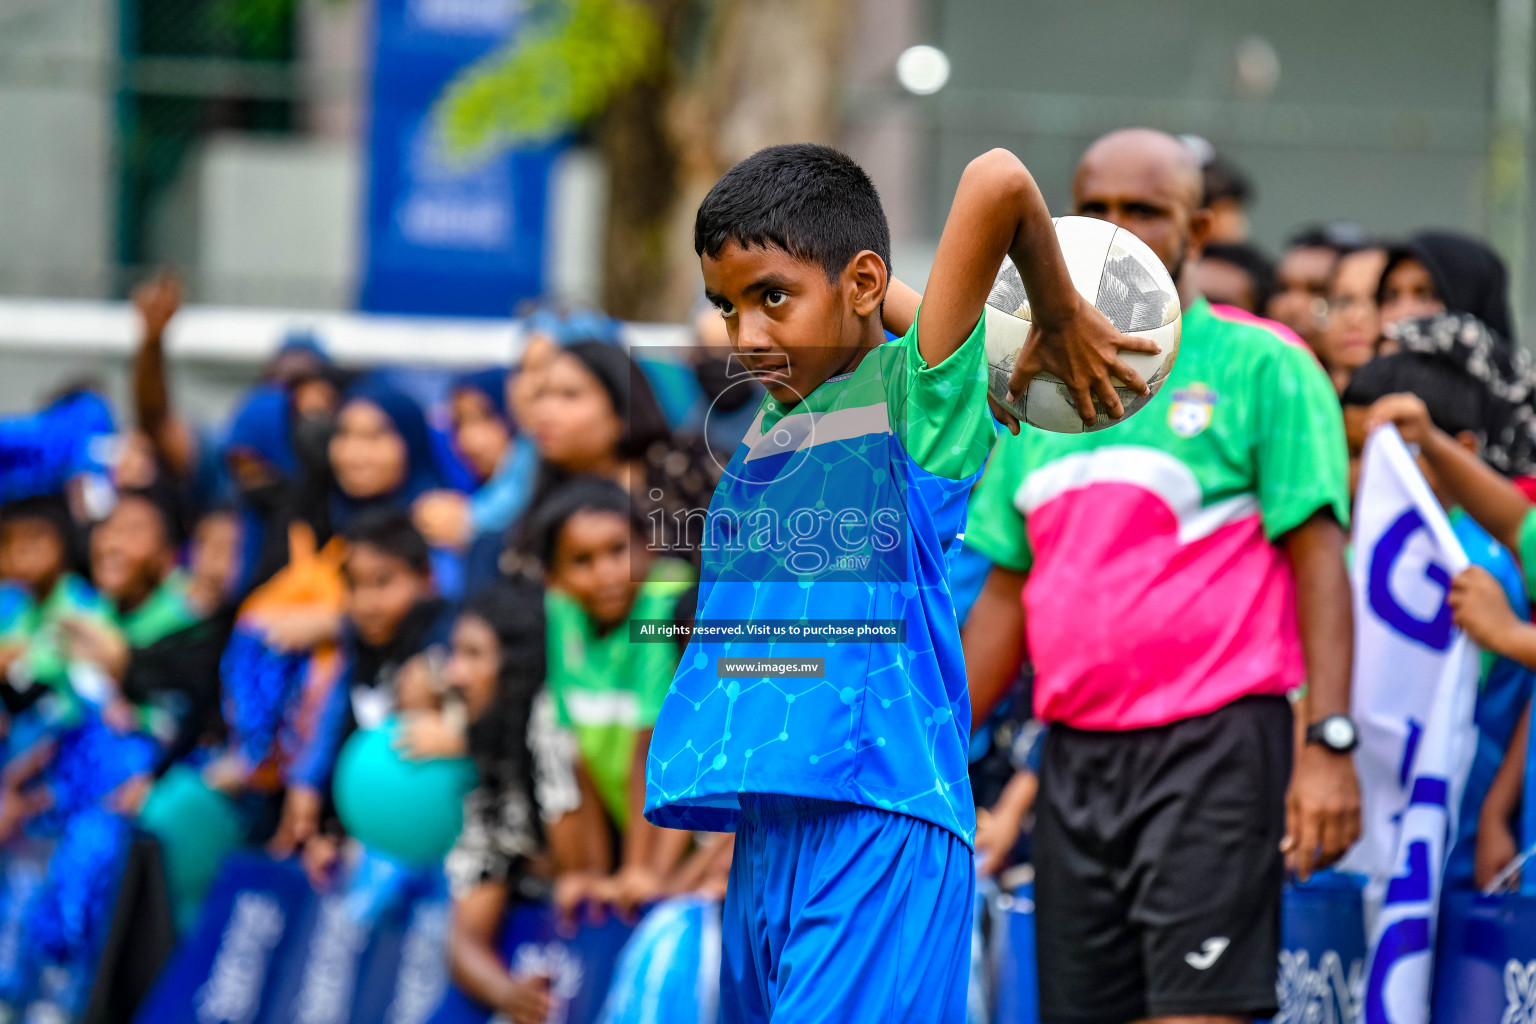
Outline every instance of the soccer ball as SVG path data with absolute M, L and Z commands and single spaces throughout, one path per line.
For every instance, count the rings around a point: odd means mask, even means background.
M 1171 276 L 1149 247 L 1133 234 L 1103 220 L 1077 216 L 1056 218 L 1055 229 L 1074 286 L 1123 333 L 1150 337 L 1162 347 L 1158 354 L 1123 351 L 1121 357 L 1147 381 L 1152 394 L 1143 396 L 1126 387 L 1116 386 L 1127 417 L 1143 407 L 1158 391 L 1175 363 L 1181 328 L 1180 300 Z M 1009 410 L 1021 421 L 1053 432 L 1074 433 L 1101 429 L 1119 422 L 1108 415 L 1097 395 L 1094 399 L 1099 416 L 1093 425 L 1084 426 L 1069 391 L 1059 378 L 1047 373 L 1036 374 L 1015 402 L 1006 401 L 1009 379 L 1031 328 L 1031 311 L 1020 275 L 1012 261 L 1005 258 L 989 295 L 985 311 L 989 393 L 999 405 Z

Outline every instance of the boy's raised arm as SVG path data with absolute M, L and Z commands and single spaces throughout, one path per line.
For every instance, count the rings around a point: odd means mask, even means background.
M 1368 432 L 1389 422 L 1397 427 L 1405 443 L 1419 446 L 1420 451 L 1433 467 L 1443 490 L 1501 544 L 1519 557 L 1521 528 L 1533 505 L 1516 486 L 1434 425 L 1422 399 L 1407 393 L 1385 396 L 1371 406 L 1367 418 Z
M 1149 339 L 1123 336 L 1088 302 L 1082 301 L 1071 281 L 1048 208 L 1032 176 L 1014 154 L 996 148 L 971 161 L 962 176 L 943 231 L 925 292 L 918 339 L 920 352 L 927 365 L 936 366 L 959 348 L 975 327 L 1004 255 L 1013 258 L 1030 300 L 1034 325 L 1010 383 L 1016 396 L 1026 378 L 1045 369 L 1066 382 L 1085 424 L 1097 418 L 1092 399 L 1095 392 L 1114 418 L 1124 414 L 1111 378 L 1116 377 L 1145 394 L 1147 384 L 1118 356 L 1121 348 L 1156 353 L 1160 348 Z

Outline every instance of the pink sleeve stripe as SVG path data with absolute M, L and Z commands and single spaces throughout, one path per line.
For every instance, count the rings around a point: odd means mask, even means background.
M 1210 310 L 1216 318 L 1227 322 L 1240 323 L 1261 328 L 1276 337 L 1276 339 L 1304 350 L 1321 364 L 1312 348 L 1292 330 L 1279 322 L 1257 316 L 1237 307 L 1221 304 L 1210 304 Z

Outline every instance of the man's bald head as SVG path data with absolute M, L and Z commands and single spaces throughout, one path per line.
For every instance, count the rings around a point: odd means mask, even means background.
M 1203 204 L 1203 178 L 1198 160 L 1188 145 L 1168 133 L 1146 128 L 1132 128 L 1114 131 L 1101 137 L 1086 150 L 1079 162 L 1076 180 L 1081 181 L 1085 175 L 1102 174 L 1109 171 L 1142 177 L 1160 187 L 1181 190 L 1189 204 L 1196 209 Z
M 1135 128 L 1112 132 L 1095 141 L 1081 157 L 1074 179 L 1074 208 L 1076 213 L 1110 221 L 1134 233 L 1155 251 L 1178 282 L 1186 260 L 1197 255 L 1209 229 L 1210 216 L 1203 206 L 1203 183 L 1199 162 L 1189 147 L 1172 135 L 1151 129 Z

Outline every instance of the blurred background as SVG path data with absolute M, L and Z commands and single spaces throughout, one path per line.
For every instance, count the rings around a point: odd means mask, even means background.
M 1531 0 L 1372 0 L 1234 4 L 1215 0 L 1102 0 L 1090 5 L 1042 0 L 0 0 L 0 344 L 14 370 L 0 378 L 0 408 L 26 408 L 67 361 L 87 358 L 117 386 L 133 333 L 122 299 L 157 266 L 178 268 L 194 308 L 171 329 L 178 374 L 202 384 L 188 398 L 218 411 L 288 328 L 329 326 L 343 361 L 368 355 L 377 320 L 335 319 L 349 313 L 475 318 L 429 346 L 431 360 L 475 362 L 506 341 L 505 323 L 522 301 L 545 297 L 598 306 L 628 322 L 681 323 L 700 288 L 688 232 L 698 199 L 724 168 L 765 144 L 815 138 L 844 147 L 872 172 L 894 229 L 896 274 L 921 284 L 952 190 L 967 160 L 989 146 L 1005 145 L 1025 158 L 1055 209 L 1067 208 L 1071 167 L 1088 140 L 1112 128 L 1139 123 L 1203 137 L 1218 155 L 1250 238 L 1273 256 L 1298 226 L 1347 218 L 1382 238 L 1431 224 L 1484 235 L 1508 261 L 1521 320 L 1530 276 L 1527 190 L 1532 44 Z M 212 320 L 195 316 L 198 305 L 251 311 Z

